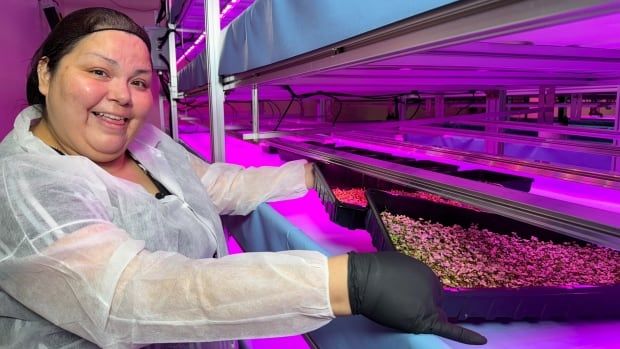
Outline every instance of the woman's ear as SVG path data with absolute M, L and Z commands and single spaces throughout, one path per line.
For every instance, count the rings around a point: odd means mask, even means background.
M 51 76 L 48 65 L 49 60 L 48 57 L 42 57 L 39 61 L 37 67 L 38 83 L 38 87 L 39 91 L 42 95 L 47 97 L 48 91 L 49 93 L 49 88 Z

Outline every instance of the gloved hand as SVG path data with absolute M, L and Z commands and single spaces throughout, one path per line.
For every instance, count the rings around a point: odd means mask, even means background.
M 397 252 L 380 252 L 364 254 L 349 253 L 348 260 L 348 286 L 350 306 L 353 314 L 361 314 L 378 323 L 405 332 L 419 334 L 423 333 L 436 335 L 467 344 L 484 345 L 487 341 L 485 337 L 473 331 L 447 322 L 445 315 L 440 307 L 440 302 L 443 290 L 440 281 L 431 269 L 420 261 Z

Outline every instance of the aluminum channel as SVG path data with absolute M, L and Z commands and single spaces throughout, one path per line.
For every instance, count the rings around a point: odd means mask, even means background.
M 555 178 L 592 184 L 603 187 L 616 189 L 620 188 L 620 175 L 609 173 L 579 169 L 528 161 L 501 156 L 444 148 L 422 145 L 394 140 L 394 138 L 389 136 L 380 136 L 376 130 L 371 134 L 358 131 L 344 133 L 335 133 L 331 136 L 336 139 L 367 143 L 372 145 L 385 146 L 410 152 L 420 153 L 431 156 L 438 156 L 464 162 L 504 168 L 519 172 L 525 172 Z

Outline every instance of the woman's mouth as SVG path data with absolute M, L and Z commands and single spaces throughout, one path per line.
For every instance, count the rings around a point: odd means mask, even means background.
M 112 114 L 100 112 L 93 111 L 92 114 L 96 117 L 101 119 L 109 123 L 116 125 L 123 126 L 127 123 L 129 119 L 121 116 L 119 116 Z

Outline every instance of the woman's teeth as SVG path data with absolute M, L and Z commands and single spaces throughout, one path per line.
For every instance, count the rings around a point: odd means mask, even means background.
M 115 121 L 120 121 L 124 122 L 127 121 L 127 118 L 125 118 L 117 116 L 110 114 L 98 112 L 93 112 L 93 114 L 97 117 L 104 118 Z

